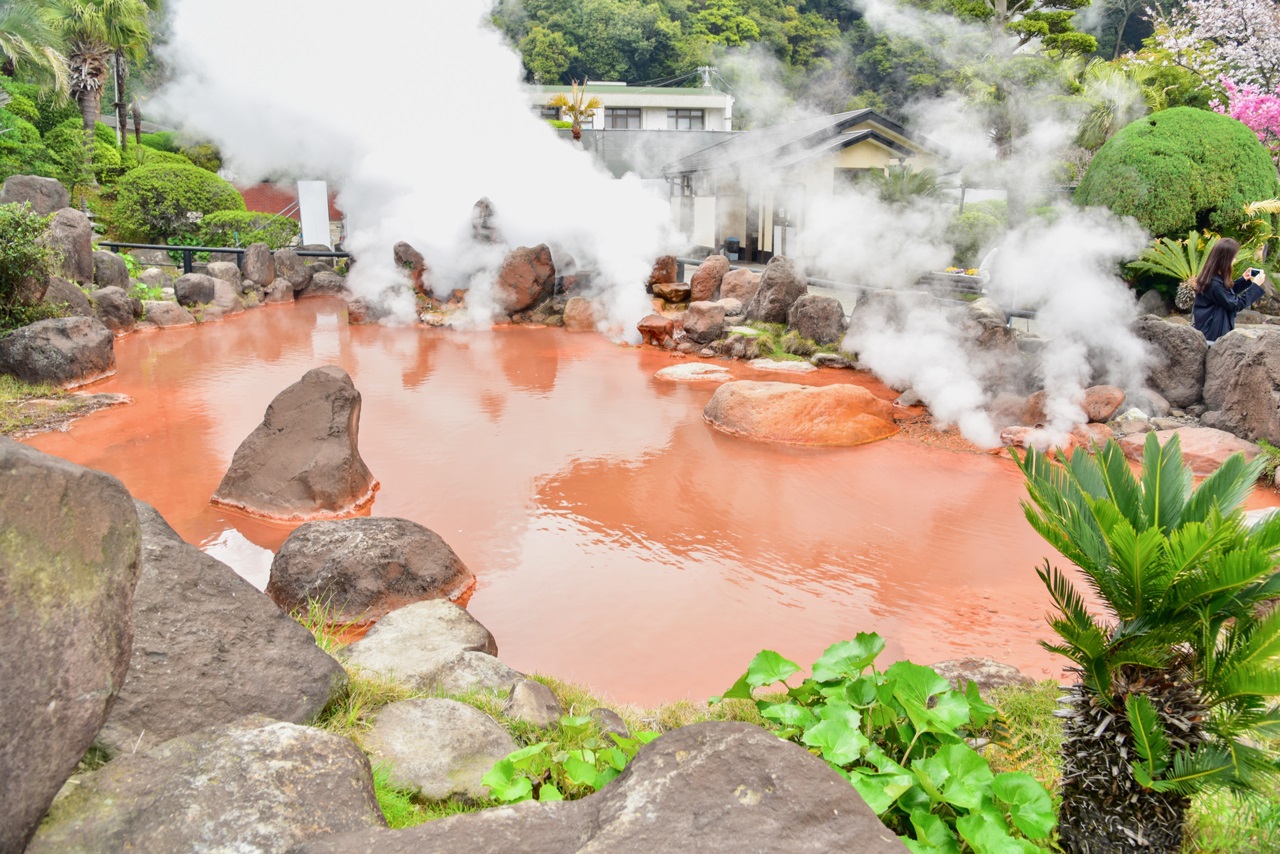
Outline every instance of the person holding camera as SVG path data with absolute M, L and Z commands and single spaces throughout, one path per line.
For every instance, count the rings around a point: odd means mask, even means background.
M 1263 286 L 1266 282 L 1265 272 L 1257 268 L 1249 268 L 1244 275 L 1229 285 L 1234 261 L 1239 249 L 1238 241 L 1228 238 L 1221 238 L 1216 242 L 1195 281 L 1195 297 L 1192 309 L 1194 327 L 1203 333 L 1210 344 L 1234 329 L 1237 312 L 1250 306 L 1267 293 Z

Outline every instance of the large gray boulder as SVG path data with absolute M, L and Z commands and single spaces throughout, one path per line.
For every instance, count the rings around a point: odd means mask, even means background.
M 173 279 L 159 268 L 153 267 L 148 267 L 139 274 L 138 281 L 146 286 L 162 288 L 167 287 L 172 287 L 173 283 Z
M 48 215 L 59 209 L 67 208 L 70 202 L 69 192 L 57 179 L 28 175 L 14 175 L 6 179 L 0 191 L 0 205 L 29 203 L 36 214 Z
M 142 537 L 142 565 L 133 602 L 134 647 L 128 676 L 97 740 L 112 753 L 136 751 L 214 724 L 227 723 L 253 713 L 300 724 L 313 718 L 347 685 L 347 674 L 340 664 L 317 647 L 311 632 L 276 608 L 268 598 L 224 564 L 183 541 L 153 507 L 136 502 Z
M 346 295 L 347 291 L 344 277 L 334 272 L 323 270 L 313 270 L 309 283 L 300 291 L 295 291 L 296 296 L 300 297 Z
M 132 498 L 119 481 L 0 436 L 0 613 L 5 614 L 0 654 L 0 808 L 0 851 L 19 853 L 101 727 L 128 670 L 132 640 L 130 609 L 140 564 L 140 533 Z
M 1261 438 L 1274 445 L 1280 445 L 1280 329 L 1264 327 L 1239 328 L 1218 339 L 1208 351 L 1205 369 L 1204 400 L 1207 410 L 1201 420 L 1207 426 L 1227 431 L 1252 442 Z
M 277 277 L 276 266 L 270 248 L 266 243 L 254 243 L 249 246 L 243 255 L 240 269 L 245 279 L 261 287 L 269 286 Z
M 848 851 L 860 854 L 901 854 L 907 850 L 836 771 L 801 747 L 753 725 L 709 721 L 677 729 L 644 746 L 621 775 L 597 794 L 580 800 L 551 803 L 529 802 L 436 821 L 399 831 L 367 831 L 311 841 L 298 848 L 299 854 L 348 854 L 352 852 L 466 854 L 478 851 L 609 852 L 613 854 L 650 854 L 683 851 L 747 851 L 757 854 Z
M 99 250 L 92 252 L 93 268 L 93 282 L 100 288 L 116 287 L 126 291 L 129 287 L 129 272 L 125 261 L 118 255 L 112 252 Z
M 309 599 L 325 603 L 334 622 L 355 622 L 380 619 L 401 606 L 428 599 L 465 600 L 477 582 L 460 558 L 439 535 L 418 523 L 401 518 L 369 517 L 330 521 L 309 522 L 296 528 L 281 546 L 272 563 L 266 593 L 285 611 L 305 610 Z
M 98 319 L 115 334 L 125 334 L 134 328 L 134 312 L 131 298 L 122 288 L 113 286 L 96 289 L 90 295 L 91 303 Z
M 1151 356 L 1149 387 L 1160 394 L 1174 407 L 1183 408 L 1199 403 L 1203 393 L 1206 357 L 1209 347 L 1202 333 L 1190 326 L 1170 323 L 1151 315 L 1144 315 L 1133 321 L 1132 328 L 1137 337 L 1148 343 Z
M 227 281 L 220 279 L 214 279 L 214 295 L 211 301 L 212 305 L 222 317 L 241 312 L 245 310 L 240 294 L 240 288 Z
M 191 325 L 196 322 L 195 317 L 188 311 L 176 302 L 165 300 L 157 301 L 144 301 L 144 316 L 147 321 L 159 327 L 166 327 Z
M 15 330 L 0 338 L 0 373 L 9 373 L 30 384 L 46 383 L 65 387 L 82 385 L 112 374 L 115 367 L 114 334 L 97 319 L 92 317 L 72 316 L 41 321 Z
M 697 301 L 690 304 L 684 315 L 683 326 L 686 337 L 699 344 L 708 344 L 720 337 L 724 329 L 725 319 L 725 307 L 716 302 Z
M 361 398 L 349 375 L 339 366 L 326 366 L 308 371 L 299 381 L 282 391 L 267 408 L 263 422 L 238 446 L 230 466 L 213 497 L 213 502 L 276 519 L 301 519 L 327 515 L 344 515 L 369 502 L 378 484 L 358 453 L 358 436 Z
M 123 754 L 100 769 L 77 778 L 78 783 L 52 810 L 27 850 L 28 854 L 75 851 L 90 854 L 114 852 L 283 852 L 304 841 L 343 833 L 386 827 L 375 797 L 368 759 L 351 740 L 321 730 L 252 716 L 173 739 L 143 752 Z
M 244 280 L 240 268 L 236 263 L 227 261 L 209 262 L 206 268 L 206 275 L 229 283 L 238 292 L 241 288 Z
M 64 306 L 64 314 L 91 317 L 96 316 L 92 305 L 88 297 L 80 287 L 58 276 L 50 276 L 47 280 L 46 288 L 42 299 L 45 303 Z
M 178 277 L 173 283 L 176 301 L 183 306 L 190 307 L 213 303 L 217 289 L 217 279 L 207 274 L 191 273 Z
M 757 291 L 746 306 L 746 318 L 751 321 L 786 324 L 790 307 L 807 292 L 807 282 L 792 260 L 784 256 L 774 256 L 768 263 L 762 275 Z
M 834 344 L 842 340 L 848 328 L 844 308 L 836 298 L 805 294 L 797 299 L 788 311 L 787 326 L 803 337 L 822 345 Z
M 382 619 L 361 639 L 338 652 L 338 656 L 349 666 L 397 680 L 416 689 L 441 693 L 458 693 L 473 689 L 508 690 L 524 677 L 497 659 L 498 647 L 492 634 L 461 607 L 445 600 L 435 599 L 420 602 L 395 610 Z
M 304 289 L 310 283 L 313 271 L 293 249 L 282 249 L 275 252 L 274 259 L 277 277 L 286 280 L 292 287 L 295 293 Z
M 44 242 L 59 256 L 54 271 L 63 277 L 81 284 L 91 284 L 94 279 L 94 265 L 92 244 L 93 234 L 91 222 L 83 212 L 68 207 L 56 211 L 45 233 Z
M 494 287 L 494 294 L 500 308 L 507 313 L 514 313 L 526 310 L 550 294 L 555 280 L 556 270 L 549 247 L 543 243 L 533 248 L 519 247 L 507 255 L 498 273 Z
M 445 800 L 452 797 L 479 799 L 488 796 L 488 789 L 480 779 L 499 761 L 518 748 L 511 736 L 488 716 L 472 706 L 454 700 L 425 698 L 401 701 L 387 705 L 377 715 L 371 729 L 363 738 L 363 744 L 375 763 L 390 765 L 392 785 L 413 790 L 427 800 Z

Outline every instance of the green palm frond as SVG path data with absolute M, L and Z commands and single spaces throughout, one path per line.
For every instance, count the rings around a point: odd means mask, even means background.
M 1227 512 L 1231 509 L 1240 506 L 1252 491 L 1265 463 L 1261 456 L 1252 464 L 1246 463 L 1242 453 L 1232 455 L 1216 470 L 1197 487 L 1183 510 L 1182 522 L 1207 522 L 1213 508 L 1217 508 L 1220 513 Z M 1280 544 L 1280 525 L 1277 529 L 1278 544 Z
M 1171 768 L 1162 779 L 1155 780 L 1150 788 L 1158 792 L 1176 792 L 1187 797 L 1213 783 L 1230 786 L 1237 778 L 1236 765 L 1230 752 L 1222 747 L 1202 746 L 1194 751 L 1186 750 L 1174 754 Z
M 1102 475 L 1106 484 L 1107 496 L 1132 524 L 1137 530 L 1146 527 L 1146 519 L 1143 511 L 1142 486 L 1134 475 L 1120 446 L 1114 442 L 1108 442 L 1098 455 Z
M 1247 215 L 1255 217 L 1261 214 L 1275 214 L 1280 213 L 1280 198 L 1272 198 L 1249 203 L 1244 206 L 1244 211 Z
M 1162 447 L 1154 433 L 1148 433 L 1145 443 L 1142 470 L 1142 493 L 1144 516 L 1151 526 L 1165 532 L 1175 528 L 1180 520 L 1183 509 L 1191 492 L 1192 478 L 1190 470 L 1184 466 L 1179 435 L 1175 432 Z
M 1126 712 L 1134 740 L 1134 744 L 1141 763 L 1134 763 L 1133 772 L 1143 785 L 1151 788 L 1155 779 L 1169 766 L 1170 742 L 1164 732 L 1163 725 L 1150 698 L 1144 695 L 1134 694 L 1126 698 Z
M 1203 267 L 1209 253 L 1219 238 L 1213 235 L 1204 235 L 1194 230 L 1189 232 L 1186 240 L 1176 240 L 1166 237 L 1155 240 L 1144 249 L 1137 260 L 1128 265 L 1132 269 L 1167 276 L 1181 282 L 1195 278 Z

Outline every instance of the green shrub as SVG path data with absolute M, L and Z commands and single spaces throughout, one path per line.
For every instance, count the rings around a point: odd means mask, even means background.
M 47 306 L 32 303 L 23 299 L 23 291 L 34 280 L 42 280 L 51 273 L 54 252 L 41 241 L 50 217 L 37 215 L 28 205 L 0 205 L 0 330 L 15 328 L 49 315 Z
M 118 148 L 118 140 L 115 130 L 101 122 L 96 122 L 94 126 L 94 139 L 110 146 Z
M 1248 217 L 1242 209 L 1246 203 L 1280 196 L 1280 181 L 1268 152 L 1251 130 L 1235 119 L 1212 112 L 1184 107 L 1157 112 L 1125 126 L 1097 152 L 1075 195 L 1078 204 L 1104 206 L 1118 214 L 1132 216 L 1157 237 L 1185 235 L 1190 230 L 1210 230 L 1238 238 Z
M 194 145 L 180 147 L 178 153 L 183 156 L 195 165 L 210 172 L 216 172 L 222 167 L 222 159 L 220 151 L 214 144 L 205 142 Z
M 138 167 L 125 174 L 117 184 L 116 227 L 121 239 L 140 242 L 156 242 L 198 231 L 201 218 L 218 211 L 244 211 L 244 202 L 239 193 L 227 181 L 199 167 L 168 163 Z
M 165 132 L 149 133 L 141 134 L 140 138 L 141 144 L 150 148 L 171 153 L 178 153 L 178 148 L 175 137 L 175 133 L 170 131 Z
M 89 173 L 87 166 L 85 147 L 85 137 L 81 119 L 77 116 L 68 119 L 44 134 L 43 141 L 50 154 L 51 159 L 59 165 L 59 178 L 70 188 L 88 183 Z
M 0 173 L 0 182 L 13 175 L 24 174 L 39 175 L 45 177 L 59 177 L 61 169 L 41 140 L 39 132 L 31 122 L 4 109 L 0 109 Z
M 207 215 L 201 222 L 199 245 L 221 247 L 245 246 L 260 242 L 265 243 L 273 249 L 279 249 L 289 245 L 298 236 L 300 229 L 299 224 L 291 218 L 268 213 L 244 211 L 221 211 Z
M 64 97 L 53 97 L 41 92 L 37 85 L 21 83 L 0 76 L 0 88 L 10 94 L 15 101 L 20 98 L 23 102 L 33 105 L 38 113 L 35 118 L 22 116 L 37 127 L 38 131 L 43 134 L 70 118 L 80 116 L 79 107 L 74 101 Z
M 981 260 L 982 252 L 994 245 L 1006 229 L 1006 221 L 999 211 L 989 206 L 975 204 L 966 206 L 963 213 L 958 213 L 948 225 L 944 236 L 954 249 L 953 264 L 958 267 L 969 268 L 976 267 Z
M 116 146 L 106 143 L 99 139 L 95 138 L 94 142 L 92 168 L 94 175 L 100 183 L 113 183 L 122 171 L 122 160 L 120 151 Z
M 4 105 L 4 109 L 34 125 L 41 115 L 34 101 L 22 95 L 13 95 L 8 103 Z
M 135 145 L 130 147 L 121 159 L 131 169 L 146 165 L 154 165 L 165 163 L 187 165 L 195 165 L 183 155 L 142 146 Z

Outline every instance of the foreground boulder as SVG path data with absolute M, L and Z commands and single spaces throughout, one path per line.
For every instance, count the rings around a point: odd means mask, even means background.
M 739 301 L 745 306 L 749 304 L 758 290 L 761 278 L 761 274 L 745 267 L 735 270 L 731 270 L 724 275 L 720 285 L 720 300 L 735 299 Z
M 102 287 L 92 292 L 90 298 L 97 318 L 110 330 L 116 334 L 123 334 L 133 330 L 135 318 L 131 298 L 121 287 Z
M 725 308 L 721 304 L 705 301 L 695 301 L 690 304 L 684 315 L 683 326 L 686 337 L 699 344 L 708 344 L 720 337 L 724 329 L 725 321 Z
M 77 778 L 79 784 L 55 805 L 27 852 L 166 852 L 193 851 L 282 852 L 306 840 L 386 826 L 374 794 L 369 761 L 351 740 L 316 729 L 252 716 L 167 741 L 147 751 L 121 755 L 100 769 Z
M 292 249 L 281 249 L 276 252 L 274 256 L 277 277 L 286 280 L 292 287 L 295 293 L 306 288 L 310 282 L 313 272 L 312 268 Z
M 655 261 L 647 283 L 650 289 L 653 285 L 663 283 L 672 283 L 678 280 L 678 262 L 675 256 L 668 255 L 660 257 Z
M 435 821 L 402 831 L 367 831 L 311 841 L 297 849 L 306 854 L 341 854 L 374 850 L 387 854 L 429 851 L 439 854 L 470 854 L 477 851 L 606 852 L 613 854 L 651 854 L 682 851 L 821 852 L 847 851 L 862 854 L 900 854 L 907 850 L 836 771 L 801 747 L 747 723 L 707 722 L 679 728 L 644 746 L 620 776 L 601 791 L 582 800 L 551 803 L 528 802 Z
M 310 281 L 301 291 L 295 291 L 296 297 L 327 296 L 343 295 L 347 294 L 345 277 L 329 270 L 320 269 L 313 271 Z
M 1280 330 L 1264 328 L 1238 329 L 1215 341 L 1206 358 L 1204 400 L 1207 410 L 1202 417 L 1204 425 L 1227 431 L 1250 441 L 1263 439 L 1274 445 L 1280 445 Z
M 1243 453 L 1247 462 L 1253 459 L 1262 452 L 1259 447 L 1222 430 L 1205 427 L 1154 431 L 1162 447 L 1174 434 L 1179 435 L 1184 462 L 1196 476 L 1205 477 L 1216 471 L 1227 458 L 1236 453 Z M 1146 433 L 1137 433 L 1120 438 L 1119 442 L 1127 457 L 1136 461 L 1141 461 L 1146 437 Z
M 847 330 L 848 325 L 843 306 L 836 298 L 806 294 L 799 297 L 792 305 L 787 314 L 786 321 L 789 328 L 796 331 L 799 335 L 820 345 L 835 344 L 842 340 Z
M 1201 401 L 1205 379 L 1205 362 L 1209 348 L 1202 333 L 1189 326 L 1170 323 L 1153 316 L 1142 316 L 1133 322 L 1132 328 L 1136 336 L 1147 343 L 1152 357 L 1148 385 L 1166 399 L 1173 407 L 1184 408 Z
M 326 366 L 308 371 L 299 381 L 282 391 L 267 408 L 263 421 L 236 450 L 231 465 L 212 498 L 213 502 L 271 518 L 297 519 L 348 514 L 369 501 L 378 485 L 359 454 L 358 437 L 361 398 L 349 375 L 339 366 Z
M 885 438 L 899 432 L 893 418 L 893 404 L 880 399 L 861 387 L 849 385 L 814 387 L 784 383 L 737 381 L 720 385 L 704 409 L 704 419 L 715 428 L 732 435 L 763 441 L 805 445 L 844 446 L 861 444 Z
M 724 255 L 716 254 L 707 257 L 698 267 L 691 277 L 690 286 L 691 294 L 689 299 L 693 302 L 715 300 L 725 274 L 729 272 L 730 262 Z
M 664 346 L 666 342 L 670 341 L 674 333 L 674 321 L 659 314 L 652 314 L 645 317 L 637 324 L 637 328 L 641 335 L 643 343 L 658 346 Z
M 554 285 L 556 271 L 549 248 L 544 243 L 532 248 L 520 247 L 507 254 L 497 276 L 494 288 L 497 301 L 502 310 L 510 314 L 526 310 L 550 294 Z
M 14 175 L 6 179 L 0 190 L 0 205 L 28 203 L 35 213 L 44 216 L 69 206 L 70 200 L 68 189 L 56 179 L 29 175 Z
M 91 222 L 83 212 L 67 207 L 56 211 L 44 235 L 44 243 L 52 248 L 60 262 L 56 262 L 55 272 L 65 278 L 81 284 L 93 283 L 94 265 L 92 244 L 93 234 Z
M 259 242 L 250 245 L 244 253 L 241 260 L 240 269 L 244 279 L 260 287 L 266 288 L 276 279 L 277 271 L 272 252 L 266 243 Z
M 88 297 L 80 287 L 58 276 L 50 276 L 46 282 L 46 286 L 42 299 L 46 304 L 64 306 L 64 315 L 76 315 L 90 317 L 96 316 L 92 305 Z
M 757 291 L 746 306 L 746 318 L 750 321 L 786 324 L 790 308 L 799 298 L 807 293 L 807 282 L 792 260 L 784 256 L 775 256 L 769 260 L 762 275 Z
M 179 304 L 188 307 L 213 303 L 217 290 L 218 279 L 206 274 L 190 273 L 177 278 L 173 284 L 176 299 Z
M 601 319 L 602 313 L 594 301 L 579 297 L 572 297 L 566 301 L 563 313 L 563 326 L 568 331 L 596 331 Z
M 497 762 L 518 748 L 513 738 L 487 715 L 472 706 L 453 700 L 423 698 L 390 703 L 379 712 L 363 743 L 375 762 L 388 764 L 391 769 L 390 783 L 398 788 L 411 789 L 426 800 L 445 800 L 452 797 L 478 799 L 488 796 L 488 788 L 480 780 Z
M 0 436 L 0 596 L 0 611 L 5 615 L 3 639 L 0 643 L 0 685 L 4 685 L 0 718 L 0 851 L 21 852 L 53 799 L 94 739 L 126 677 L 132 642 L 130 610 L 139 569 L 140 533 L 132 498 L 119 481 Z
M 379 619 L 402 606 L 429 599 L 467 600 L 477 580 L 453 550 L 436 533 L 413 521 L 394 518 L 375 517 L 305 523 L 293 531 L 272 561 L 270 580 L 265 591 L 284 611 L 306 610 L 308 599 L 326 604 L 331 621 L 348 623 Z
M 176 302 L 165 300 L 143 302 L 145 320 L 159 327 L 183 326 L 195 324 L 196 320 L 192 314 Z
M 124 259 L 112 252 L 106 251 L 93 251 L 91 255 L 94 269 L 93 282 L 100 288 L 116 287 L 122 289 L 129 289 L 129 271 Z
M 338 652 L 344 663 L 365 671 L 394 678 L 418 690 L 442 693 L 458 693 L 472 689 L 508 690 L 524 677 L 497 659 L 498 647 L 492 634 L 461 607 L 445 600 L 436 599 L 416 603 L 393 611 L 375 625 L 365 637 Z
M 316 716 L 347 683 L 347 674 L 340 664 L 317 647 L 312 633 L 274 606 L 268 598 L 224 564 L 183 541 L 154 508 L 137 501 L 142 538 L 142 565 L 133 601 L 134 646 L 128 676 L 97 740 L 112 753 L 133 752 L 211 725 L 230 722 L 252 713 L 300 724 Z
M 65 387 L 82 385 L 107 376 L 115 371 L 114 334 L 96 318 L 79 316 L 45 320 L 17 329 L 0 338 L 0 373 L 9 373 L 26 383 L 35 384 L 45 383 Z

